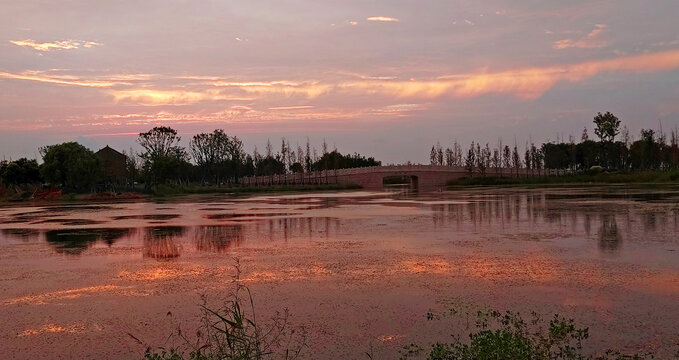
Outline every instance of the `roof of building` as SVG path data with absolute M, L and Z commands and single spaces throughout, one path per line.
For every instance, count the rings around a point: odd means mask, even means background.
M 98 154 L 104 152 L 112 152 L 117 155 L 121 156 L 126 157 L 126 155 L 114 149 L 107 145 L 106 146 L 95 153 L 96 154 Z

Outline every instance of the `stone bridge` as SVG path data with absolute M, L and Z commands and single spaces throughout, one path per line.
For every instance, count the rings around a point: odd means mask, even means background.
M 356 185 L 369 189 L 382 188 L 384 179 L 390 177 L 406 177 L 411 179 L 411 183 L 414 187 L 433 188 L 445 186 L 447 182 L 466 177 L 470 177 L 469 171 L 462 167 L 423 165 L 391 165 L 387 166 L 381 166 L 318 171 L 302 173 L 265 176 L 247 177 L 242 179 L 242 184 L 260 186 L 283 185 L 326 184 Z M 484 175 L 478 168 L 473 170 L 471 176 L 476 177 L 486 176 L 491 177 L 522 177 L 555 175 L 557 171 L 543 169 L 539 170 L 507 168 L 487 168 Z

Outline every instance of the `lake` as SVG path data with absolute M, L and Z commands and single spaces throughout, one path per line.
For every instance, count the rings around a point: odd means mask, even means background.
M 201 302 L 218 306 L 232 294 L 235 278 L 250 289 L 259 318 L 264 324 L 279 311 L 289 309 L 289 327 L 307 332 L 304 358 L 364 358 L 367 351 L 379 358 L 396 358 L 404 345 L 415 343 L 425 348 L 437 341 L 451 341 L 451 335 L 461 334 L 463 338 L 472 330 L 469 315 L 486 308 L 541 314 L 547 320 L 557 313 L 574 318 L 578 324 L 591 328 L 587 348 L 598 353 L 608 348 L 655 353 L 660 359 L 675 355 L 679 345 L 679 187 L 641 187 L 601 186 L 533 189 L 515 188 L 485 188 L 426 193 L 405 191 L 309 193 L 242 197 L 215 196 L 179 197 L 161 201 L 0 206 L 0 352 L 16 358 L 142 358 L 146 345 L 171 347 L 182 343 L 171 335 L 178 325 L 191 335 L 199 324 Z M 443 312 L 455 308 L 459 314 L 428 321 L 427 312 Z

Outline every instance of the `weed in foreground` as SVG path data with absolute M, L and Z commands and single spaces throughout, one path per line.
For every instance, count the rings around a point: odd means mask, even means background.
M 586 359 L 603 360 L 631 360 L 644 359 L 649 357 L 640 355 L 627 355 L 614 351 L 608 351 L 600 356 L 584 355 L 583 344 L 589 336 L 588 328 L 578 328 L 572 319 L 567 319 L 556 314 L 546 326 L 538 314 L 532 312 L 532 318 L 528 321 L 524 320 L 519 313 L 508 312 L 502 313 L 496 310 L 477 311 L 475 325 L 476 331 L 469 335 L 469 341 L 463 341 L 458 334 L 452 343 L 437 343 L 431 346 L 427 359 L 434 360 L 496 360 L 500 359 L 525 360 L 582 360 Z M 453 310 L 441 315 L 430 312 L 426 316 L 430 320 L 458 312 Z
M 257 320 L 253 298 L 250 290 L 239 282 L 240 269 L 237 263 L 236 268 L 235 291 L 222 307 L 217 309 L 208 306 L 206 297 L 202 296 L 201 315 L 201 324 L 193 340 L 183 333 L 179 325 L 167 340 L 173 337 L 180 339 L 180 346 L 175 346 L 168 348 L 161 347 L 155 350 L 148 346 L 144 356 L 144 360 L 195 360 L 268 359 L 272 358 L 281 359 L 296 359 L 307 346 L 306 341 L 307 337 L 303 328 L 292 329 L 289 325 L 289 313 L 287 309 L 271 318 L 267 325 L 261 326 Z M 135 337 L 130 335 L 134 339 L 141 344 L 144 344 Z

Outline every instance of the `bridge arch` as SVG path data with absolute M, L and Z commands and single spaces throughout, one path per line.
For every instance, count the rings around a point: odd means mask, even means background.
M 410 188 L 417 189 L 419 186 L 419 179 L 418 175 L 408 174 L 389 174 L 382 176 L 382 187 L 409 185 Z

